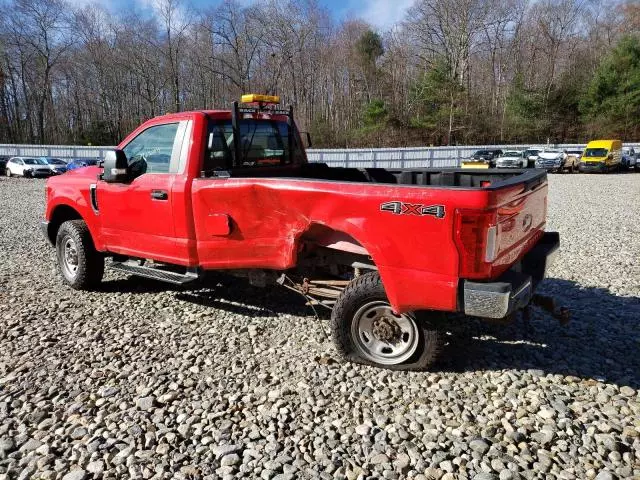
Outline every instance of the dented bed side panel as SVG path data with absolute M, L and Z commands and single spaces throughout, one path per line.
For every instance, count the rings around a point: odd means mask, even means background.
M 197 257 L 192 262 L 206 269 L 261 268 L 281 270 L 295 266 L 301 237 L 314 226 L 321 225 L 350 236 L 366 249 L 378 267 L 392 305 L 399 311 L 429 307 L 442 310 L 456 310 L 458 255 L 453 240 L 453 217 L 456 208 L 483 208 L 488 202 L 488 192 L 480 190 L 419 189 L 393 185 L 347 183 L 290 179 L 216 178 L 194 180 L 192 193 Z

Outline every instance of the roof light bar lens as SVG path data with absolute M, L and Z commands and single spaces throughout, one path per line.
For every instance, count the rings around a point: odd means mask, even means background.
M 280 104 L 280 97 L 273 95 L 250 94 L 246 94 L 241 96 L 241 103 L 253 103 L 274 104 Z

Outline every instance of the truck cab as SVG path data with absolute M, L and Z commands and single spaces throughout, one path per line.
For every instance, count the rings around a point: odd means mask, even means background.
M 98 289 L 105 268 L 179 285 L 204 281 L 207 271 L 220 270 L 245 277 L 254 285 L 279 284 L 300 293 L 310 305 L 330 310 L 334 342 L 344 359 L 395 369 L 424 369 L 434 364 L 445 338 L 435 318 L 450 311 L 488 318 L 505 318 L 526 307 L 560 244 L 557 233 L 545 232 L 547 191 L 546 172 L 531 170 L 496 170 L 337 168 L 309 163 L 291 109 L 279 109 L 275 98 L 251 94 L 230 109 L 169 114 L 145 122 L 105 156 L 102 166 L 80 168 L 47 181 L 47 207 L 42 229 L 55 248 L 62 281 L 75 289 Z

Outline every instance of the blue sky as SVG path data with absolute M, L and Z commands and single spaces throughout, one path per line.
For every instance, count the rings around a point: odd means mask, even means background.
M 337 19 L 341 19 L 351 17 L 359 17 L 382 29 L 387 28 L 403 19 L 406 12 L 414 0 L 320 0 L 334 15 Z
M 382 30 L 386 29 L 402 19 L 406 11 L 414 0 L 317 0 L 330 11 L 337 20 L 352 18 L 361 18 Z M 130 8 L 132 4 L 142 7 L 147 6 L 154 0 L 70 0 L 72 4 L 81 5 L 96 3 L 103 6 L 121 11 Z M 197 8 L 212 6 L 220 2 L 215 0 L 186 0 Z M 252 0 L 245 0 L 248 4 Z

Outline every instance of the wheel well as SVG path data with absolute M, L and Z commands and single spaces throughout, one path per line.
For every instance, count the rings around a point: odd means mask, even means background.
M 301 236 L 302 248 L 302 258 L 299 257 L 298 264 L 303 263 L 311 257 L 313 259 L 311 263 L 317 262 L 317 264 L 333 264 L 349 266 L 360 265 L 370 268 L 376 268 L 373 260 L 364 246 L 347 233 L 333 229 L 324 225 L 314 224 Z
M 361 255 L 368 255 L 367 251 L 356 239 L 344 232 L 333 229 L 324 225 L 317 224 L 313 224 L 304 234 L 301 239 L 304 242 L 318 246 L 340 251 Z
M 72 207 L 65 205 L 60 205 L 54 209 L 48 226 L 47 233 L 49 240 L 55 246 L 57 233 L 62 223 L 72 220 L 82 219 L 82 216 Z

